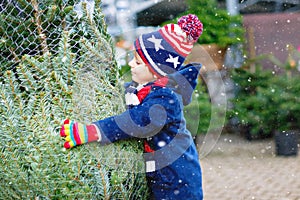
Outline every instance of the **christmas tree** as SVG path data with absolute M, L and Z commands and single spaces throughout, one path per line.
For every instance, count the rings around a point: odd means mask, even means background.
M 85 4 L 83 4 L 83 16 L 75 26 L 61 32 L 57 48 L 54 54 L 51 49 L 35 55 L 23 55 L 18 62 L 14 70 L 5 70 L 0 85 L 1 89 L 0 114 L 1 125 L 0 130 L 1 150 L 0 175 L 0 196 L 4 199 L 138 199 L 147 199 L 147 188 L 143 168 L 141 145 L 139 141 L 131 141 L 121 142 L 107 146 L 100 146 L 96 143 L 80 146 L 70 150 L 63 149 L 63 139 L 59 137 L 59 130 L 64 119 L 69 118 L 86 124 L 122 112 L 123 108 L 122 92 L 119 80 L 118 69 L 115 61 L 113 44 L 106 30 L 101 10 L 95 9 L 93 16 L 88 14 Z M 79 51 L 74 52 L 74 45 Z M 47 34 L 44 45 L 47 45 Z M 73 40 L 75 34 L 77 41 Z

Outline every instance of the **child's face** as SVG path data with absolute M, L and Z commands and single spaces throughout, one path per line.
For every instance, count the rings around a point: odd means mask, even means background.
M 144 84 L 152 81 L 156 79 L 144 62 L 142 60 L 139 55 L 135 52 L 134 54 L 134 58 L 129 62 L 129 66 L 131 67 L 132 80 L 140 84 Z

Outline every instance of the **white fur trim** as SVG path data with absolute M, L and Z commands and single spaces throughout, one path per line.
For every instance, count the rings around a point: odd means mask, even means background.
M 126 105 L 139 105 L 140 103 L 139 99 L 138 99 L 137 95 L 136 95 L 133 93 L 126 93 L 125 96 Z

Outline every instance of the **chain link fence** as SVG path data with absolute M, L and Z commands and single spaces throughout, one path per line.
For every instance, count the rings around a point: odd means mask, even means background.
M 54 53 L 57 51 L 58 45 L 62 30 L 66 30 L 68 25 L 68 14 L 73 10 L 74 1 L 59 1 L 59 3 L 48 1 L 31 1 L 9 0 L 7 1 L 2 1 L 0 8 L 1 20 L 1 27 L 0 32 L 1 40 L 0 44 L 1 50 L 1 58 L 0 62 L 1 66 L 1 71 L 4 71 L 8 69 L 12 69 L 19 64 L 23 55 L 39 55 L 49 51 Z

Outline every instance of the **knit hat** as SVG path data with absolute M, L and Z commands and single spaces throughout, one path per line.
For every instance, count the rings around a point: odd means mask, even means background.
M 198 39 L 202 33 L 203 29 L 203 25 L 196 15 L 190 14 L 182 17 L 178 20 L 177 24 L 168 24 L 164 26 L 157 31 L 145 34 L 139 36 L 134 43 L 136 51 L 141 58 L 146 64 L 149 68 L 152 73 L 159 77 L 165 76 L 174 72 L 178 70 L 183 63 L 187 55 L 192 51 L 193 45 Z

